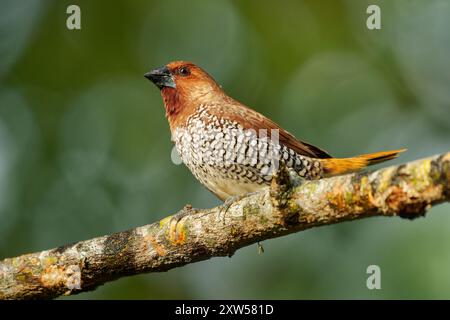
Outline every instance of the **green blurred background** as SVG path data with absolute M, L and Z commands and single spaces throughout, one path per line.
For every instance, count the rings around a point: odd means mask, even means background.
M 218 205 L 219 201 L 196 181 L 186 168 L 172 163 L 170 135 L 159 91 L 142 76 L 145 72 L 173 60 L 191 60 L 208 70 L 230 95 L 272 118 L 297 136 L 322 147 L 334 155 L 341 156 L 405 147 L 410 149 L 393 164 L 448 151 L 450 144 L 450 1 L 397 0 L 393 1 L 165 1 L 76 1 L 0 0 L 0 258 L 41 250 L 150 223 L 175 212 L 187 203 L 202 208 Z M 446 204 L 431 209 L 428 216 L 411 222 L 397 218 L 375 218 L 320 228 L 264 242 L 265 254 L 258 255 L 256 245 L 239 250 L 232 258 L 217 258 L 161 273 L 124 278 L 73 298 L 264 298 L 450 298 L 450 205 Z M 372 264 L 381 266 L 382 289 L 371 291 L 366 288 L 366 267 Z M 66 27 L 66 8 L 70 3 L 81 6 L 81 30 L 70 31 Z M 381 5 L 382 29 L 371 31 L 366 28 L 368 4 Z

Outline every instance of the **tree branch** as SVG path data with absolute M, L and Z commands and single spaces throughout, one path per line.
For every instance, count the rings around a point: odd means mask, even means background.
M 25 299 L 52 298 L 92 290 L 104 283 L 125 276 L 149 272 L 159 272 L 218 256 L 232 256 L 237 249 L 257 242 L 314 227 L 374 216 L 398 216 L 411 219 L 424 215 L 430 206 L 450 200 L 450 153 L 372 172 L 357 173 L 315 181 L 300 182 L 293 179 L 283 167 L 274 179 L 270 188 L 235 201 L 225 211 L 220 207 L 202 210 L 193 209 L 187 206 L 182 210 L 186 215 L 178 221 L 171 216 L 149 225 L 53 249 L 6 259 L 0 262 L 0 299 Z

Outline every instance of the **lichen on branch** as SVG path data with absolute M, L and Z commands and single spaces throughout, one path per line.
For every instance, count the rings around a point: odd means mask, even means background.
M 274 179 L 271 186 L 259 192 L 248 195 L 231 203 L 225 211 L 222 207 L 200 210 L 185 206 L 181 219 L 170 216 L 155 223 L 129 230 L 48 250 L 0 260 L 0 299 L 35 299 L 52 298 L 92 290 L 104 283 L 125 276 L 149 272 L 158 272 L 219 256 L 232 256 L 237 249 L 260 241 L 319 226 L 372 216 L 398 216 L 411 219 L 425 215 L 427 208 L 450 200 L 450 153 L 445 154 L 371 172 L 362 172 L 313 181 L 298 181 L 282 168 Z

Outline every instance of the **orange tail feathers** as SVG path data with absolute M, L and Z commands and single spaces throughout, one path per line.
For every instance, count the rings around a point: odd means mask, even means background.
M 385 151 L 361 155 L 349 158 L 325 158 L 321 160 L 323 166 L 324 176 L 332 176 L 357 171 L 366 167 L 372 165 L 393 159 L 397 157 L 400 153 L 405 151 L 408 149 L 400 149 L 398 150 Z

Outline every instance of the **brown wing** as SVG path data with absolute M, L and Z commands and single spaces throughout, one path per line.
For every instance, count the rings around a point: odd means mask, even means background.
M 333 157 L 325 151 L 308 143 L 301 141 L 272 121 L 261 114 L 251 109 L 231 98 L 227 97 L 230 100 L 219 108 L 214 108 L 213 112 L 220 118 L 229 118 L 230 120 L 234 120 L 242 124 L 245 129 L 252 129 L 257 130 L 262 129 L 266 129 L 270 132 L 271 129 L 279 129 L 279 139 L 281 144 L 293 150 L 299 154 L 313 158 L 329 158 Z
M 307 156 L 313 158 L 331 158 L 333 157 L 324 150 L 320 148 L 300 140 L 296 138 L 288 132 L 280 128 L 280 142 L 287 147 L 293 150 L 299 154 Z

